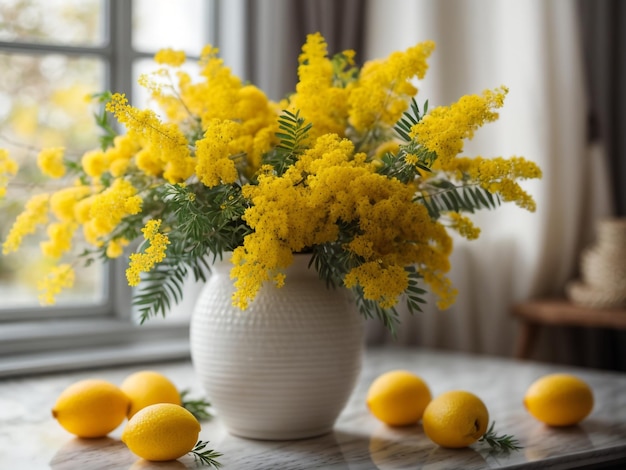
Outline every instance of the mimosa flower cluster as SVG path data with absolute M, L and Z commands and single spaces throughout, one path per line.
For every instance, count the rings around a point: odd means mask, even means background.
M 428 110 L 428 105 L 418 106 L 416 82 L 425 76 L 434 43 L 426 42 L 357 67 L 353 50 L 328 57 L 326 40 L 319 34 L 311 34 L 304 45 L 298 63 L 299 80 L 293 93 L 280 102 L 271 101 L 261 90 L 233 75 L 212 46 L 204 47 L 199 63 L 201 79 L 195 81 L 184 69 L 185 53 L 168 49 L 156 53 L 157 70 L 139 79 L 162 113 L 132 106 L 122 94 L 103 93 L 97 97 L 103 105 L 98 121 L 103 131 L 102 146 L 74 159 L 61 148 L 42 149 L 37 162 L 43 174 L 67 183 L 55 193 L 34 195 L 16 220 L 2 246 L 5 254 L 18 249 L 24 237 L 45 226 L 49 238 L 41 244 L 42 255 L 58 260 L 58 267 L 43 277 L 41 300 L 49 304 L 60 291 L 72 285 L 72 248 L 81 237 L 93 248 L 82 254 L 88 258 L 114 258 L 128 254 L 128 284 L 137 286 L 136 299 L 144 318 L 166 311 L 171 297 L 178 302 L 181 284 L 189 274 L 201 280 L 210 269 L 210 259 L 230 253 L 235 287 L 234 304 L 245 309 L 266 281 L 280 286 L 289 281 L 283 273 L 297 253 L 312 253 L 312 265 L 331 286 L 351 289 L 363 314 L 378 316 L 393 329 L 398 302 L 405 302 L 411 311 L 418 310 L 428 289 L 438 297 L 438 307 L 445 308 L 454 301 L 455 291 L 448 278 L 453 229 L 470 240 L 480 234 L 467 215 L 509 201 L 534 212 L 533 199 L 518 182 L 542 176 L 538 166 L 522 157 L 470 157 L 463 154 L 464 144 L 484 124 L 496 120 L 508 90 L 504 87 L 462 97 L 458 102 Z M 17 173 L 17 165 L 0 149 L 0 197 Z M 119 135 L 109 120 L 113 116 L 124 129 Z

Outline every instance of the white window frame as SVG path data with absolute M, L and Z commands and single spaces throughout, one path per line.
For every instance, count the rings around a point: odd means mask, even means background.
M 131 317 L 131 289 L 126 285 L 123 261 L 110 261 L 107 270 L 107 300 L 103 305 L 83 306 L 25 308 L 3 313 L 0 319 L 0 378 L 18 375 L 61 371 L 73 369 L 185 358 L 189 357 L 188 323 L 149 322 L 138 326 Z M 100 58 L 107 64 L 106 89 L 125 93 L 132 100 L 133 81 L 132 76 L 133 63 L 139 59 L 152 57 L 152 53 L 136 51 L 132 46 L 132 0 L 106 0 L 105 5 L 106 35 L 108 39 L 104 45 L 92 47 L 4 42 L 0 41 L 0 51 L 37 54 L 56 53 L 72 56 L 88 56 Z M 218 46 L 218 26 L 224 19 L 219 0 L 208 0 L 210 5 L 207 23 L 209 42 Z M 90 309 L 89 315 L 85 315 L 86 308 Z

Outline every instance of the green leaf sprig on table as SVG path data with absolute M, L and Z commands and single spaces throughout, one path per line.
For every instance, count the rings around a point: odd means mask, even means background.
M 207 441 L 199 441 L 195 446 L 190 452 L 194 457 L 194 460 L 201 463 L 202 465 L 206 465 L 211 466 L 217 469 L 223 465 L 218 461 L 216 459 L 224 455 L 211 449 L 205 450 L 209 442 Z
M 494 431 L 495 421 L 493 421 L 486 432 L 479 440 L 479 442 L 488 444 L 493 450 L 505 452 L 516 451 L 523 448 L 517 439 L 512 435 L 502 434 L 504 435 L 499 435 Z
M 192 399 L 188 398 L 189 390 L 182 390 L 180 394 L 182 406 L 194 415 L 195 418 L 200 421 L 207 420 L 211 419 L 213 416 L 210 411 L 211 403 L 204 398 L 196 399 Z

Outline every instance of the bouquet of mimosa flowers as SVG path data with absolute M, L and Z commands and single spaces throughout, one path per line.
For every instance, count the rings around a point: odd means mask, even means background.
M 199 80 L 184 71 L 185 53 L 168 49 L 155 54 L 156 70 L 139 78 L 161 113 L 132 106 L 122 94 L 103 93 L 96 96 L 102 107 L 96 118 L 102 131 L 101 147 L 72 158 L 61 148 L 41 149 L 37 163 L 44 174 L 63 182 L 61 190 L 33 195 L 3 242 L 3 254 L 17 250 L 25 236 L 47 225 L 48 239 L 40 244 L 43 255 L 59 261 L 40 281 L 42 302 L 51 303 L 63 288 L 72 288 L 75 263 L 128 255 L 127 277 L 143 319 L 165 313 L 173 302 L 179 302 L 185 278 L 206 279 L 212 259 L 230 256 L 235 292 L 231 302 L 245 310 L 265 282 L 281 286 L 290 280 L 283 274 L 297 253 L 311 253 L 311 266 L 330 287 L 351 289 L 361 313 L 378 317 L 392 330 L 398 318 L 397 306 L 404 303 L 411 312 L 419 310 L 430 290 L 443 310 L 454 301 L 455 291 L 447 276 L 453 247 L 450 230 L 470 239 L 480 235 L 469 216 L 477 210 L 497 208 L 504 201 L 533 212 L 536 204 L 518 182 L 542 176 L 538 165 L 521 157 L 470 157 L 463 155 L 464 141 L 485 123 L 496 120 L 507 93 L 505 86 L 462 97 L 454 104 L 429 108 L 427 100 L 419 99 L 416 83 L 425 76 L 434 42 L 425 42 L 356 67 L 354 51 L 344 51 L 329 58 L 324 37 L 311 33 L 302 48 L 297 67 L 299 80 L 293 93 L 278 103 L 268 99 L 262 90 L 235 77 L 211 45 L 201 50 Z M 8 152 L 0 152 L 0 184 L 11 194 L 11 179 L 20 177 Z M 90 249 L 72 254 L 73 245 L 84 238 Z

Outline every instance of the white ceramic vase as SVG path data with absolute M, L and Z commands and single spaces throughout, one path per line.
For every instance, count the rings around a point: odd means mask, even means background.
M 229 276 L 232 265 L 227 261 L 217 262 L 198 299 L 192 316 L 190 332 L 192 363 L 218 418 L 231 434 L 254 439 L 281 440 L 307 438 L 330 432 L 353 391 L 361 368 L 364 337 L 364 322 L 346 289 L 328 289 L 315 270 L 307 268 L 310 256 L 296 254 L 294 263 L 286 272 L 285 286 L 278 288 L 267 282 L 245 312 L 232 305 L 233 283 Z

